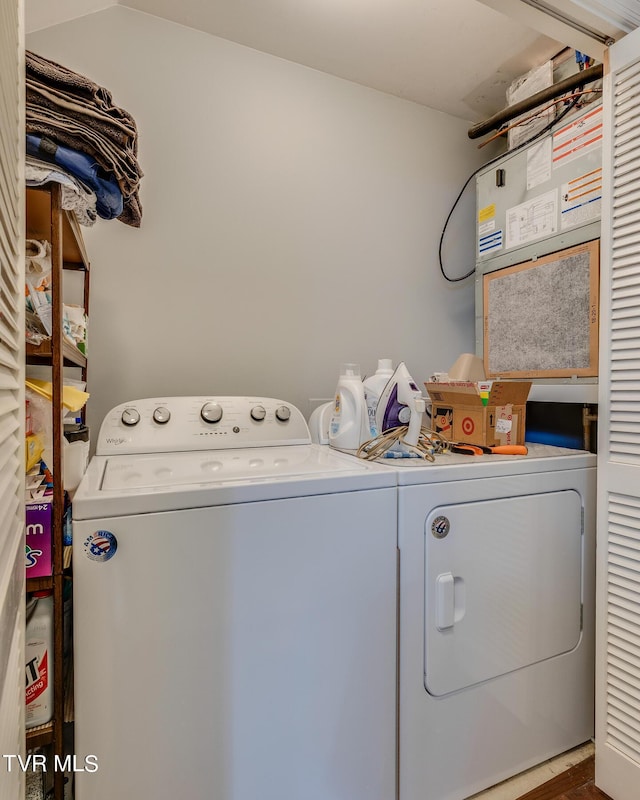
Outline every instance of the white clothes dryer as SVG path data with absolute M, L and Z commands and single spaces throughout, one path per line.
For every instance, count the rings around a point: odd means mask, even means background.
M 399 800 L 461 800 L 592 738 L 594 729 L 595 504 L 596 458 L 593 454 L 542 445 L 530 445 L 527 457 L 442 455 L 435 464 L 418 467 L 394 465 L 398 480 L 398 542 L 400 553 L 399 728 Z
M 587 452 L 529 443 L 527 456 L 445 454 L 432 463 L 414 459 L 380 460 L 396 476 L 398 489 L 398 545 L 400 554 L 399 611 L 399 800 L 461 800 L 587 741 L 594 736 L 595 543 L 596 455 Z
M 396 795 L 397 497 L 395 473 L 310 443 L 308 427 L 299 411 L 288 403 L 268 398 L 171 397 L 140 400 L 115 407 L 104 420 L 92 460 L 73 500 L 74 637 L 75 659 L 75 749 L 78 763 L 97 764 L 97 770 L 76 774 L 77 800 L 136 798 L 207 800 L 392 800 Z

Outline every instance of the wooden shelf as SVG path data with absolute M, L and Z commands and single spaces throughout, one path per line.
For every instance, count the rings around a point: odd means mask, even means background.
M 53 722 L 49 722 L 49 723 L 26 730 L 26 747 L 29 749 L 45 746 L 51 744 L 53 740 Z
M 51 364 L 53 356 L 51 339 L 46 339 L 37 346 L 30 343 L 26 343 L 26 362 L 29 364 Z M 62 346 L 62 353 L 64 366 L 72 366 L 85 368 L 87 364 L 86 356 L 82 353 L 74 345 L 63 339 Z
M 52 392 L 51 408 L 52 434 L 52 473 L 54 477 L 51 519 L 52 541 L 52 576 L 27 579 L 27 592 L 50 589 L 53 596 L 53 718 L 49 724 L 28 730 L 25 735 L 27 748 L 49 746 L 52 753 L 62 755 L 67 751 L 73 752 L 73 745 L 65 737 L 65 721 L 73 718 L 72 684 L 65 666 L 64 611 L 64 583 L 70 568 L 71 547 L 65 547 L 63 539 L 65 504 L 65 494 L 62 480 L 63 470 L 63 423 L 61 414 L 65 366 L 81 368 L 82 381 L 86 381 L 87 359 L 63 334 L 63 297 L 65 270 L 82 271 L 83 307 L 89 309 L 89 263 L 80 228 L 74 215 L 61 209 L 61 185 L 53 182 L 40 187 L 28 187 L 26 193 L 26 238 L 51 242 L 51 299 L 52 337 L 37 346 L 26 344 L 26 363 L 44 365 L 50 368 Z M 64 774 L 58 770 L 52 777 L 52 800 L 64 800 Z M 70 727 L 67 731 L 74 738 Z
M 53 589 L 53 576 L 42 576 L 44 577 L 27 578 L 26 583 L 26 591 L 31 592 L 49 590 Z
M 52 241 L 51 220 L 51 195 L 47 184 L 42 187 L 27 187 L 26 194 L 26 238 Z M 89 270 L 89 261 L 79 224 L 75 216 L 67 211 L 62 211 L 63 239 L 62 255 L 63 259 L 63 268 L 67 269 L 84 270 Z

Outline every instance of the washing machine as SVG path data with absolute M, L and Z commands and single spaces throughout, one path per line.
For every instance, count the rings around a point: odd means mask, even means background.
M 530 445 L 527 457 L 442 455 L 426 467 L 395 467 L 398 483 L 398 543 L 400 554 L 399 718 L 399 800 L 461 800 L 592 738 L 594 731 L 595 455 L 543 445 Z
M 111 800 L 115 798 L 211 800 L 391 800 L 396 795 L 397 699 L 397 494 L 395 473 L 311 443 L 306 422 L 295 406 L 279 400 L 259 397 L 165 397 L 128 402 L 113 409 L 103 420 L 94 457 L 73 499 L 75 730 L 76 763 L 89 765 L 75 774 L 77 800 Z

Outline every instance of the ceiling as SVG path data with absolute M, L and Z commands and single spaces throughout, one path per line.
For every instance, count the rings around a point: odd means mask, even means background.
M 123 0 L 118 4 L 185 25 L 424 105 L 476 123 L 506 106 L 505 92 L 512 80 L 557 54 L 565 45 L 476 0 L 208 0 Z M 112 0 L 25 0 L 27 34 L 117 4 Z

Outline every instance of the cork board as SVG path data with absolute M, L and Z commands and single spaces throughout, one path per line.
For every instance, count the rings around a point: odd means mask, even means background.
M 598 375 L 598 322 L 599 244 L 596 240 L 531 261 L 483 275 L 484 319 L 484 366 L 488 378 L 592 377 Z

